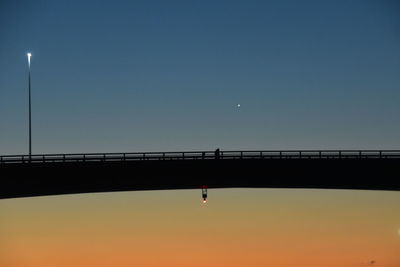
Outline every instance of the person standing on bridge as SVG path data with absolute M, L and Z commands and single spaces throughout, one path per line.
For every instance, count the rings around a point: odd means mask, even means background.
M 218 160 L 220 159 L 220 150 L 218 147 L 215 151 L 215 159 Z

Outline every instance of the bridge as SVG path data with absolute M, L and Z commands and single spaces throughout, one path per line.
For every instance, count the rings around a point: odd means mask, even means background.
M 202 151 L 111 153 L 61 154 L 17 155 L 0 155 L 0 199 L 9 198 L 80 193 L 143 190 L 184 189 L 199 189 L 205 186 L 209 188 L 295 188 L 340 189 L 391 190 L 400 190 L 400 150 L 287 150 L 283 151 L 271 150 L 260 151 Z

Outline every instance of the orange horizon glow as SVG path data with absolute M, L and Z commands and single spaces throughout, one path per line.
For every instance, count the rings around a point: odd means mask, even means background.
M 138 191 L 132 192 L 84 194 L 0 200 L 0 266 L 15 267 L 81 267 L 142 266 L 146 267 L 207 266 L 245 266 L 302 267 L 373 266 L 400 267 L 400 192 L 333 190 L 268 189 L 210 189 L 209 194 L 213 202 L 199 203 L 200 192 L 195 190 Z

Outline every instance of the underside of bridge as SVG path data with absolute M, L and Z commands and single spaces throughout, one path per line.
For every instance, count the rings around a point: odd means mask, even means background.
M 10 198 L 80 193 L 143 190 L 187 189 L 199 189 L 205 186 L 209 188 L 300 188 L 333 189 L 396 190 L 400 190 L 400 159 L 241 159 L 222 160 L 167 160 L 116 162 L 95 162 L 23 163 L 5 164 L 0 166 L 1 185 L 0 190 L 0 198 Z

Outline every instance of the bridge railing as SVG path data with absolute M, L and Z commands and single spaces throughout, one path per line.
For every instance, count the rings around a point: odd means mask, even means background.
M 281 150 L 262 150 L 260 151 L 249 150 L 245 151 L 221 151 L 217 154 L 216 151 L 198 151 L 164 152 L 145 152 L 123 153 L 95 153 L 73 154 L 47 154 L 21 155 L 6 155 L 0 156 L 0 164 L 19 163 L 40 163 L 73 162 L 103 162 L 101 161 L 111 162 L 153 160 L 204 160 L 227 159 L 377 159 L 400 158 L 400 150 Z

